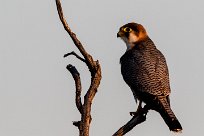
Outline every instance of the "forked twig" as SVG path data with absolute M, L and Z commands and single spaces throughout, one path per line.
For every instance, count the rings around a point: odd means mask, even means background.
M 70 55 L 74 55 L 79 59 L 84 62 L 88 67 L 89 70 L 91 74 L 91 83 L 89 88 L 87 92 L 84 97 L 84 102 L 82 105 L 81 98 L 81 83 L 79 74 L 75 67 L 71 66 L 73 65 L 68 65 L 67 68 L 69 70 L 73 77 L 75 81 L 76 89 L 76 104 L 78 109 L 81 114 L 81 120 L 72 123 L 79 128 L 79 135 L 82 136 L 89 136 L 89 131 L 91 120 L 91 105 L 94 97 L 97 91 L 97 89 L 99 86 L 101 78 L 101 69 L 100 65 L 98 61 L 94 61 L 91 55 L 88 54 L 81 43 L 76 36 L 71 30 L 66 21 L 64 17 L 63 12 L 61 5 L 60 0 L 56 0 L 56 4 L 59 17 L 65 29 L 72 39 L 75 45 L 79 50 L 82 55 L 83 55 L 84 59 L 78 55 L 74 52 L 73 52 L 66 54 L 65 53 L 65 57 Z
M 84 59 L 77 54 L 73 51 L 72 52 L 65 54 L 64 57 L 69 57 L 67 56 L 73 55 L 80 60 L 84 62 L 85 62 L 85 59 Z

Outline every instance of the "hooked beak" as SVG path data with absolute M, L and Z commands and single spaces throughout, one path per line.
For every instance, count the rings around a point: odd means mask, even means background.
M 117 38 L 120 37 L 119 31 L 117 34 Z
M 123 35 L 123 34 L 120 30 L 117 34 L 117 38 L 120 37 L 124 36 Z

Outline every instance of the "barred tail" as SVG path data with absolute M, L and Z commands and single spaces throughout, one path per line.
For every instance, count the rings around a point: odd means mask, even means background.
M 182 127 L 175 115 L 171 109 L 167 99 L 163 97 L 164 98 L 159 98 L 159 102 L 160 108 L 159 107 L 158 111 L 164 120 L 166 124 L 167 124 L 170 130 L 176 132 L 180 132 L 182 131 Z

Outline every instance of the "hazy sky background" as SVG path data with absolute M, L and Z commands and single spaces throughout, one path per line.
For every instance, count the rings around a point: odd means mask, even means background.
M 92 121 L 91 125 L 90 136 L 111 136 L 116 130 L 127 122 L 131 118 L 128 112 L 136 110 L 135 101 L 129 88 L 124 82 L 120 73 L 120 68 L 119 59 L 126 49 L 125 45 L 121 40 L 116 38 L 119 27 L 129 22 L 135 21 L 144 25 L 150 37 L 166 57 L 169 68 L 172 93 L 171 96 L 171 104 L 172 108 L 182 125 L 184 130 L 179 136 L 202 136 L 204 127 L 204 110 L 203 106 L 204 100 L 204 60 L 204 37 L 204 0 L 198 0 L 131 0 L 62 0 L 63 9 L 70 27 L 77 35 L 86 49 L 94 58 L 99 60 L 102 68 L 103 76 L 100 87 L 92 105 Z M 79 52 L 67 34 L 59 20 L 54 0 L 2 0 L 0 6 L 0 15 L 1 19 L 0 24 L 0 87 L 0 136 L 78 136 L 78 129 L 72 125 L 72 121 L 76 121 L 80 119 L 80 115 L 76 108 L 74 99 L 75 95 L 75 89 L 74 82 L 70 74 L 66 69 L 66 65 L 70 63 L 76 66 L 81 74 L 83 89 L 83 94 L 87 89 L 90 82 L 90 76 L 86 66 L 74 57 L 62 58 L 65 53 L 73 51 Z M 144 136 L 171 136 L 176 135 L 170 131 L 158 113 L 150 111 L 147 116 L 147 120 L 133 129 L 127 136 L 133 136 L 137 135 Z

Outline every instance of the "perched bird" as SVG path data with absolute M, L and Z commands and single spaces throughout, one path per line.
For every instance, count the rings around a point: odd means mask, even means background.
M 156 111 L 160 113 L 160 114 L 171 131 L 178 132 L 182 132 L 182 127 L 175 115 L 170 107 L 170 102 L 169 97 L 171 90 L 170 90 L 168 69 L 164 55 L 158 50 L 153 42 L 149 37 L 144 27 L 140 24 L 132 22 L 124 25 L 120 28 L 118 34 L 117 32 L 117 37 L 119 37 L 126 43 L 127 49 L 123 56 L 120 58 L 121 68 L 121 72 L 124 80 L 132 90 L 135 100 L 139 101 L 138 109 L 142 107 L 142 101 L 151 109 Z

